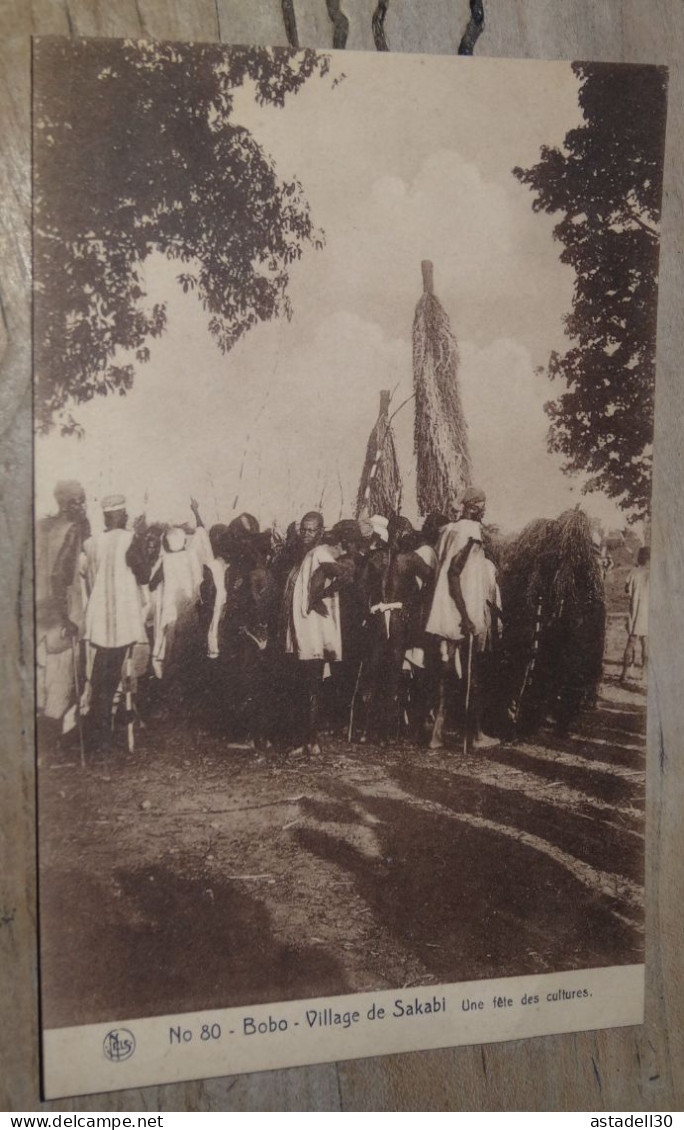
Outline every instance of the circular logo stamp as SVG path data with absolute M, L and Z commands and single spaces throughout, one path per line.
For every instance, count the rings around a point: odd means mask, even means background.
M 103 1049 L 105 1057 L 113 1062 L 122 1062 L 130 1058 L 134 1053 L 136 1046 L 136 1042 L 132 1032 L 125 1028 L 117 1028 L 109 1031 L 106 1036 L 103 1042 Z

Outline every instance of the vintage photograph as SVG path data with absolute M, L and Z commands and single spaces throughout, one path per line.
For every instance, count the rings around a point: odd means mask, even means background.
M 41 1002 L 44 1029 L 390 989 L 409 991 L 468 981 L 643 963 L 644 793 L 651 475 L 659 227 L 667 77 L 661 67 L 343 53 L 133 41 L 41 39 L 34 42 L 34 262 L 35 568 Z

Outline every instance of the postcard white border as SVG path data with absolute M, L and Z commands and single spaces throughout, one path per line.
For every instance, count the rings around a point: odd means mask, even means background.
M 643 1023 L 645 966 L 641 964 L 352 994 L 344 996 L 228 1008 L 44 1030 L 43 1035 L 44 1098 L 49 1099 L 243 1073 L 402 1052 L 491 1042 Z

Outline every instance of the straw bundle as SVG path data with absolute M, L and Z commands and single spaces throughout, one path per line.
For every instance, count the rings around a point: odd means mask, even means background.
M 425 260 L 422 264 L 424 290 L 416 308 L 413 327 L 413 362 L 416 403 L 415 409 L 414 446 L 417 459 L 417 498 L 419 511 L 425 515 L 435 510 L 452 514 L 463 491 L 471 483 L 472 469 L 468 446 L 467 427 L 463 413 L 458 382 L 459 355 L 456 340 L 451 330 L 447 314 L 433 292 L 432 263 Z
M 388 518 L 400 512 L 402 499 L 402 487 L 392 428 L 388 417 L 390 398 L 390 392 L 384 389 L 380 395 L 380 410 L 378 418 L 369 438 L 357 497 L 356 516 L 380 514 Z
M 604 588 L 601 568 L 592 538 L 591 529 L 587 515 L 577 507 L 562 514 L 558 520 L 557 566 L 552 585 L 552 596 L 557 616 L 561 616 L 565 608 L 604 600 Z
M 589 520 L 580 509 L 563 512 L 557 520 L 535 520 L 505 549 L 500 577 L 504 615 L 503 659 L 510 717 L 523 732 L 533 731 L 551 714 L 561 732 L 567 732 L 581 710 L 595 702 L 601 677 L 605 635 L 605 602 L 602 574 L 592 541 Z

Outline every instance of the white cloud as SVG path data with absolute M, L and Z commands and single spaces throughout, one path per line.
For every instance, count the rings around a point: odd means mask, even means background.
M 237 494 L 237 509 L 254 511 L 265 523 L 277 518 L 282 524 L 322 501 L 328 521 L 338 520 L 343 499 L 346 514 L 352 512 L 368 435 L 377 415 L 380 389 L 401 386 L 396 395 L 407 395 L 411 385 L 410 342 L 386 337 L 380 326 L 341 309 L 322 320 L 312 335 L 304 339 L 286 322 L 258 327 L 226 358 L 215 349 L 201 351 L 191 299 L 174 296 L 174 328 L 153 347 L 151 362 L 138 373 L 133 391 L 124 398 L 111 398 L 85 407 L 78 413 L 87 433 L 83 441 L 64 440 L 57 436 L 38 441 L 37 513 L 51 510 L 54 480 L 69 476 L 82 480 L 90 499 L 93 520 L 97 518 L 96 500 L 114 490 L 126 493 L 131 514 L 146 509 L 149 517 L 176 521 L 185 518 L 190 494 L 200 497 L 209 521 L 230 519 Z M 404 458 L 410 461 L 410 434 L 408 443 Z
M 151 301 L 169 299 L 169 327 L 138 374 L 130 396 L 93 402 L 77 412 L 87 430 L 83 444 L 52 438 L 38 443 L 38 514 L 50 508 L 55 478 L 80 477 L 93 498 L 117 489 L 130 495 L 132 513 L 146 505 L 150 517 L 183 518 L 191 492 L 204 501 L 208 519 L 229 518 L 237 494 L 238 506 L 283 522 L 322 500 L 328 521 L 352 509 L 368 434 L 377 412 L 379 390 L 397 386 L 395 405 L 412 392 L 411 328 L 421 288 L 420 260 L 433 259 L 436 289 L 461 347 L 461 382 L 477 476 L 489 493 L 491 518 L 512 529 L 541 514 L 553 514 L 579 498 L 579 489 L 546 451 L 544 403 L 554 389 L 534 371 L 563 340 L 561 317 L 571 309 L 573 273 L 559 262 L 550 216 L 532 213 L 530 192 L 512 177 L 513 164 L 536 161 L 540 143 L 559 141 L 576 114 L 576 83 L 569 66 L 503 64 L 507 81 L 501 84 L 501 60 L 462 70 L 451 61 L 432 63 L 434 105 L 416 110 L 413 83 L 383 85 L 384 62 L 353 56 L 343 62 L 351 77 L 335 90 L 311 82 L 285 110 L 257 109 L 247 92 L 239 105 L 285 176 L 300 175 L 315 221 L 327 231 L 326 249 L 306 252 L 290 273 L 295 319 L 258 326 L 225 358 L 207 332 L 205 315 L 193 295 L 184 296 L 172 280 L 178 269 L 157 258 L 147 262 Z M 412 518 L 412 411 L 409 404 L 394 422 Z M 420 80 L 420 60 L 404 60 L 407 73 Z
M 547 452 L 547 438 L 549 421 L 543 410 L 544 403 L 559 393 L 543 373 L 536 373 L 529 352 L 517 342 L 501 338 L 482 350 L 470 343 L 462 343 L 460 377 L 464 411 L 469 424 L 469 435 L 475 477 L 488 495 L 488 518 L 506 530 L 517 531 L 534 518 L 556 516 L 564 509 L 579 503 L 591 514 L 611 526 L 622 524 L 615 506 L 601 495 L 582 495 L 583 476 L 569 476 L 561 470 L 562 459 Z

